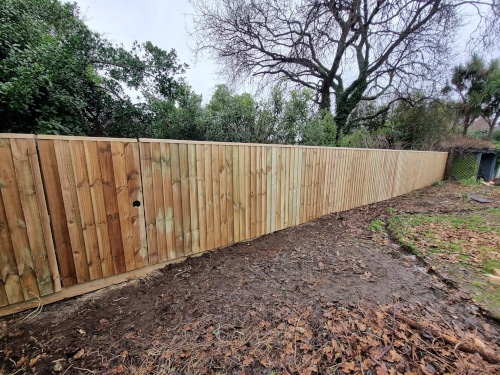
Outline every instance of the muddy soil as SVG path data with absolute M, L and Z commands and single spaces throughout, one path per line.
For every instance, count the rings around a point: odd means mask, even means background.
M 199 373 L 264 374 L 306 373 L 367 374 L 423 374 L 456 373 L 500 374 L 500 366 L 479 351 L 467 353 L 440 339 L 440 348 L 435 348 L 437 337 L 427 337 L 424 330 L 414 329 L 397 320 L 397 311 L 434 327 L 445 329 L 464 341 L 471 339 L 473 348 L 483 349 L 495 357 L 500 353 L 500 325 L 486 316 L 470 297 L 449 298 L 459 293 L 428 266 L 421 263 L 388 237 L 375 236 L 369 229 L 370 223 L 393 213 L 450 212 L 484 209 L 485 205 L 466 199 L 470 191 L 485 195 L 488 188 L 474 188 L 448 183 L 443 186 L 434 186 L 387 201 L 337 214 L 328 215 L 309 223 L 189 259 L 181 264 L 171 265 L 146 277 L 83 296 L 46 306 L 37 314 L 23 313 L 0 319 L 0 374 L 94 374 L 139 373 L 192 374 Z M 357 331 L 361 340 L 368 335 L 370 321 L 381 330 L 378 345 L 354 346 L 354 335 Z M 358 322 L 348 334 L 348 327 L 340 335 L 334 328 L 324 331 L 337 315 L 339 324 Z M 377 322 L 370 318 L 375 311 L 381 311 Z M 310 330 L 310 338 L 298 337 L 296 331 L 306 336 Z M 489 206 L 500 206 L 499 198 Z M 287 341 L 287 329 L 294 332 Z

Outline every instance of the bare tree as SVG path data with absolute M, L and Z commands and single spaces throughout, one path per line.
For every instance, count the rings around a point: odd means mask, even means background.
M 228 0 L 193 0 L 195 12 L 194 33 L 198 53 L 207 50 L 213 53 L 229 77 L 236 78 L 260 77 L 267 81 L 286 80 L 311 89 L 317 93 L 317 101 L 321 109 L 331 111 L 333 106 L 335 121 L 340 131 L 345 131 L 348 117 L 361 100 L 376 100 L 396 87 L 411 86 L 414 82 L 424 80 L 441 65 L 453 35 L 470 9 L 485 18 L 487 8 L 498 15 L 500 6 L 495 0 L 476 1 L 430 0 Z

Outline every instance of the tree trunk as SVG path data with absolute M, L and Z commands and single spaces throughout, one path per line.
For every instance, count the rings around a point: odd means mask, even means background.
M 488 121 L 489 129 L 487 137 L 487 140 L 491 141 L 493 140 L 493 136 L 496 124 L 500 116 L 500 113 L 497 113 L 494 118 L 493 120 Z
M 467 134 L 468 129 L 470 125 L 470 114 L 468 113 L 466 113 L 463 120 L 463 129 L 462 136 L 466 136 Z
M 328 85 L 324 82 L 320 90 L 320 110 L 327 112 L 325 111 L 331 112 L 331 99 L 330 86 Z

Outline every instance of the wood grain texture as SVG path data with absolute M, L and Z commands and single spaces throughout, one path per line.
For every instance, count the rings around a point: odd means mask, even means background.
M 154 197 L 153 177 L 152 166 L 152 159 L 151 144 L 148 142 L 142 142 L 139 144 L 140 152 L 141 174 L 143 186 L 145 221 L 147 242 L 148 258 L 149 264 L 157 264 L 159 260 L 158 257 L 158 250 L 156 234 L 156 211 Z
M 61 181 L 57 164 L 55 144 L 53 140 L 43 140 L 37 140 L 39 153 L 40 163 L 47 201 L 51 222 L 54 243 L 59 271 L 63 288 L 77 283 L 75 265 L 71 248 L 71 243 L 62 193 Z
M 429 185 L 443 177 L 447 154 L 403 151 L 179 141 L 110 139 L 81 137 L 21 136 L 8 137 L 0 134 L 0 282 L 0 314 L 12 310 L 9 306 L 22 304 L 38 295 L 49 301 L 102 287 L 130 275 L 137 275 L 169 262 L 257 237 L 309 221 L 328 213 L 337 212 L 383 200 Z
M 151 164 L 152 186 L 152 191 L 154 198 L 154 233 L 156 241 L 156 246 L 154 247 L 154 251 L 150 256 L 153 264 L 166 259 L 168 254 L 166 228 L 165 195 L 168 194 L 168 189 L 165 188 L 168 180 L 165 174 L 167 173 L 165 149 L 162 153 L 162 144 L 155 143 L 149 145 L 151 149 Z
M 103 277 L 99 248 L 99 244 L 93 207 L 89 181 L 89 175 L 87 165 L 87 161 L 84 142 L 77 140 L 69 142 L 72 161 L 74 168 L 76 190 L 82 228 L 85 249 L 88 262 L 89 273 L 91 281 Z
M 175 257 L 184 256 L 184 240 L 183 217 L 183 208 L 181 182 L 181 174 L 180 165 L 179 148 L 179 144 L 172 144 L 170 145 L 172 184 L 172 194 L 174 213 L 174 222 L 175 244 Z
M 103 278 L 109 276 L 116 274 L 114 267 L 107 221 L 101 171 L 98 157 L 99 153 L 97 142 L 85 142 L 84 145 L 87 165 L 88 167 L 88 177 L 92 208 L 95 221 L 97 240 L 99 251 L 100 264 Z
M 115 272 L 118 274 L 126 271 L 125 251 L 122 236 L 122 230 L 121 226 L 122 222 L 120 218 L 120 211 L 118 205 L 118 199 L 116 185 L 111 142 L 103 141 L 98 141 L 99 159 L 102 179 L 103 191 L 109 236 Z

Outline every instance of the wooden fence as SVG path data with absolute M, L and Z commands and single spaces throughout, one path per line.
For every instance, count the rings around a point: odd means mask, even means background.
M 429 185 L 443 177 L 447 158 L 447 153 L 245 144 L 152 140 L 39 136 L 0 134 L 0 316 L 35 306 L 91 291 L 144 274 L 169 262 L 182 260 L 191 255 L 223 247 L 306 222 L 332 212 L 338 212 L 397 196 Z

